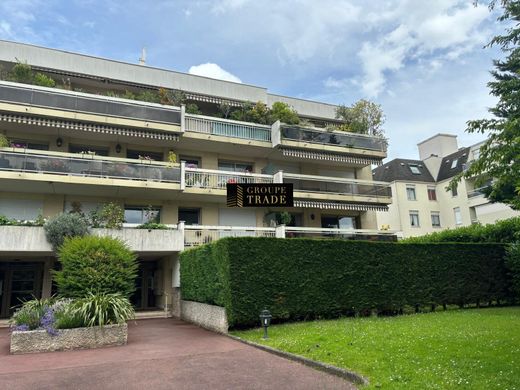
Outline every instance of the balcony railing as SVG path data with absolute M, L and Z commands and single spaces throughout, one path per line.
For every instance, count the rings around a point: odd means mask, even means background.
M 8 103 L 13 103 L 76 112 L 80 112 L 108 116 L 157 122 L 169 124 L 181 124 L 181 116 L 180 109 L 161 105 L 143 102 L 136 102 L 123 99 L 94 95 L 83 93 L 54 89 L 1 81 L 0 84 L 0 101 Z
M 226 190 L 226 183 L 273 183 L 273 175 L 256 174 L 250 173 L 231 172 L 185 167 L 185 187 L 212 189 L 217 189 Z
M 189 115 L 185 115 L 185 121 L 186 131 L 189 131 L 201 133 L 228 137 L 271 142 L 271 127 L 260 125 L 222 119 L 208 117 Z
M 190 247 L 209 243 L 225 237 L 276 237 L 276 228 L 262 227 L 243 227 L 221 226 L 188 225 L 187 225 L 184 227 L 184 244 L 186 247 Z
M 354 148 L 372 150 L 385 152 L 387 147 L 387 142 L 384 138 L 370 136 L 366 135 L 335 131 L 334 132 L 295 126 L 282 125 L 281 130 L 281 139 L 285 140 L 309 143 L 313 143 L 322 145 Z
M 335 194 L 367 196 L 374 197 L 392 197 L 391 187 L 387 184 L 365 181 L 361 181 L 350 179 L 345 179 L 334 177 L 329 177 L 305 175 L 283 173 L 283 183 L 292 183 L 294 191 Z
M 285 232 L 284 234 L 285 238 L 328 238 L 333 239 L 356 240 L 388 241 L 397 241 L 398 238 L 402 238 L 402 233 L 397 231 L 389 231 L 362 229 L 347 229 L 325 228 L 299 227 L 290 227 L 288 226 L 284 228 Z
M 78 157 L 53 156 L 49 155 L 0 151 L 0 171 L 9 171 L 35 173 L 44 173 L 60 175 L 106 178 L 134 180 L 148 180 L 152 181 L 180 183 L 181 172 L 179 166 L 170 166 L 138 161 L 134 162 L 111 160 L 105 160 L 96 156 L 89 156 L 84 158 Z
M 472 197 L 483 196 L 484 194 L 484 190 L 488 187 L 483 187 L 475 189 L 473 191 L 469 191 L 467 194 L 468 198 L 474 198 Z

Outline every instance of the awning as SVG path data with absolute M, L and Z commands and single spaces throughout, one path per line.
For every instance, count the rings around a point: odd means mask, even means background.
M 294 200 L 294 207 L 303 208 L 313 208 L 325 210 L 336 210 L 359 211 L 388 211 L 388 206 L 384 205 L 361 204 L 351 203 L 332 202 L 318 201 L 298 200 Z
M 366 165 L 382 165 L 382 159 L 378 158 L 363 157 L 349 156 L 331 153 L 312 151 L 297 149 L 281 148 L 283 156 L 290 157 L 305 158 L 309 159 L 331 161 L 342 162 L 351 164 Z
M 180 137 L 176 134 L 150 130 L 144 130 L 110 126 L 92 123 L 74 121 L 70 121 L 51 118 L 47 118 L 32 116 L 19 115 L 0 113 L 0 121 L 5 122 L 28 124 L 32 125 L 72 130 L 76 130 L 95 133 L 143 138 L 170 141 L 178 141 Z

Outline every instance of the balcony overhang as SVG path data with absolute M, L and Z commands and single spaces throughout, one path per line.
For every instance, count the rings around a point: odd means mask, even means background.
M 337 153 L 333 153 L 314 151 L 292 148 L 280 147 L 283 157 L 292 157 L 300 159 L 302 158 L 307 159 L 326 161 L 346 163 L 348 164 L 364 166 L 369 165 L 381 165 L 383 157 L 360 157 L 349 155 L 345 155 Z
M 0 122 L 24 124 L 45 127 L 62 129 L 72 131 L 77 131 L 101 134 L 141 138 L 168 141 L 173 141 L 175 142 L 179 140 L 179 135 L 175 133 L 150 130 L 145 130 L 112 126 L 80 121 L 66 120 L 30 115 L 13 114 L 5 113 L 0 113 Z
M 365 204 L 359 203 L 352 203 L 330 202 L 322 201 L 300 200 L 294 200 L 294 207 L 301 208 L 312 208 L 324 210 L 332 210 L 355 211 L 388 211 L 388 206 L 386 205 Z

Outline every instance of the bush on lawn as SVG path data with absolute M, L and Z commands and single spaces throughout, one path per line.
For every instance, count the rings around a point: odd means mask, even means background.
M 120 240 L 110 237 L 85 236 L 66 239 L 64 244 L 59 249 L 58 256 L 62 266 L 62 270 L 54 272 L 54 279 L 57 285 L 59 294 L 64 297 L 73 298 L 82 298 L 88 296 L 93 292 L 100 294 L 121 293 L 123 297 L 129 298 L 135 290 L 135 280 L 138 267 L 135 254 Z
M 512 291 L 517 301 L 520 301 L 520 243 L 515 243 L 507 248 L 506 264 L 509 270 L 512 281 Z
M 384 312 L 395 312 L 406 306 L 424 305 L 465 304 L 510 299 L 510 280 L 504 264 L 505 248 L 499 244 L 406 244 L 332 240 L 255 238 L 228 238 L 181 253 L 181 282 L 183 299 L 226 307 L 230 327 L 257 325 L 259 312 L 267 307 L 275 320 L 291 320 L 330 317 L 373 310 Z
M 475 224 L 468 226 L 445 230 L 417 237 L 410 237 L 399 242 L 403 243 L 422 243 L 445 242 L 478 242 L 501 243 L 512 243 L 520 240 L 520 216 L 508 219 L 502 220 L 492 224 L 480 225 L 482 224 Z
M 47 240 L 52 246 L 55 251 L 57 251 L 67 238 L 79 236 L 86 236 L 89 232 L 88 223 L 84 217 L 76 213 L 61 213 L 50 219 L 44 224 L 44 228 Z

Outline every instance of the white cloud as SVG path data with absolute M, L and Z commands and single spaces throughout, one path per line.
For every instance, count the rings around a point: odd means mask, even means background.
M 196 65 L 189 67 L 188 73 L 201 76 L 228 81 L 239 83 L 243 83 L 238 77 L 223 69 L 217 64 L 213 63 L 203 63 L 205 64 Z
M 220 0 L 215 2 L 214 6 L 212 8 L 212 12 L 219 14 L 225 13 L 229 11 L 233 11 L 238 9 L 242 7 L 250 1 L 251 0 Z

